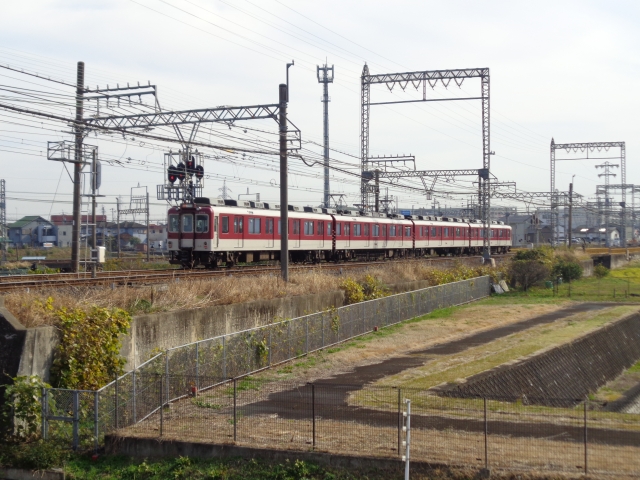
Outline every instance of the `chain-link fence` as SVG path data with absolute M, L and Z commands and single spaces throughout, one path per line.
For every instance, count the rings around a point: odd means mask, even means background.
M 119 436 L 235 445 L 258 448 L 321 452 L 387 458 L 399 458 L 402 450 L 402 418 L 406 399 L 411 399 L 411 451 L 413 460 L 455 466 L 486 468 L 503 471 L 541 471 L 567 474 L 584 473 L 616 477 L 640 476 L 640 415 L 604 411 L 602 404 L 582 399 L 556 399 L 556 404 L 574 405 L 570 407 L 546 407 L 525 403 L 520 398 L 488 399 L 438 396 L 426 390 L 371 386 L 262 380 L 246 378 L 223 381 L 218 378 L 155 375 L 148 385 L 153 385 L 151 397 L 156 399 L 155 412 L 144 420 L 115 432 Z M 174 393 L 183 388 L 184 397 L 170 402 L 165 395 L 167 383 Z M 197 381 L 217 385 L 203 392 L 189 389 Z
M 53 405 L 64 405 L 65 415 L 43 414 L 43 423 L 62 422 L 61 426 L 56 425 L 56 431 L 67 431 L 76 448 L 85 436 L 75 426 L 94 421 L 93 441 L 100 443 L 107 432 L 135 424 L 158 412 L 159 387 L 166 402 L 174 401 L 192 393 L 209 389 L 231 378 L 238 378 L 376 330 L 447 307 L 467 303 L 490 295 L 491 277 L 483 276 L 477 278 L 441 285 L 337 308 L 293 319 L 282 319 L 268 325 L 225 335 L 173 348 L 157 355 L 104 387 L 97 392 L 79 392 L 79 408 L 74 410 L 73 390 L 48 389 L 42 405 L 47 405 L 47 398 L 56 400 Z M 96 394 L 94 404 L 89 408 L 89 396 Z M 168 379 L 159 386 L 156 378 Z

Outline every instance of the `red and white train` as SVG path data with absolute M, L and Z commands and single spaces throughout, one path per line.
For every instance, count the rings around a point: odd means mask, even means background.
M 379 213 L 365 213 L 306 207 L 289 206 L 289 249 L 291 262 L 310 262 L 407 257 L 418 257 L 426 255 L 460 255 L 481 253 L 483 244 L 482 221 L 448 217 L 390 215 Z M 280 259 L 280 205 L 257 202 L 196 198 L 193 203 L 170 208 L 168 212 L 168 248 L 171 254 L 171 263 L 188 268 L 198 267 L 215 268 L 224 264 L 230 266 L 240 262 L 247 263 Z M 511 228 L 502 222 L 491 223 L 491 253 L 506 253 L 511 247 Z

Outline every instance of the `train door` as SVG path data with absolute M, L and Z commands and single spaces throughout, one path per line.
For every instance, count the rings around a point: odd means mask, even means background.
M 370 228 L 370 224 L 365 222 L 362 226 L 363 231 L 364 245 L 367 248 L 371 247 L 370 246 L 370 234 L 371 236 Z
M 193 214 L 184 214 L 180 217 L 182 218 L 182 222 L 180 244 L 180 248 L 194 248 L 194 219 Z
M 293 248 L 300 248 L 300 219 L 292 219 L 291 232 L 289 236 Z
M 350 247 L 351 230 L 350 226 L 351 226 L 349 222 L 344 222 L 343 227 L 344 231 L 343 232 L 345 243 L 345 247 Z
M 372 238 L 372 245 L 374 249 L 378 247 L 379 243 L 380 227 L 379 223 L 376 222 L 371 226 L 372 230 L 371 234 Z
M 217 248 L 219 245 L 219 216 L 215 216 L 214 219 L 213 240 L 213 245 Z
M 244 248 L 244 235 L 243 220 L 243 216 L 239 216 L 235 215 L 234 218 L 234 235 L 236 238 L 236 248 Z
M 275 243 L 274 223 L 274 219 L 272 218 L 266 218 L 265 223 L 265 233 L 267 238 L 267 242 L 266 247 L 269 248 L 273 248 Z
M 318 245 L 319 249 L 324 247 L 325 229 L 325 222 L 323 221 L 318 221 L 317 224 L 317 229 L 316 234 L 318 241 Z

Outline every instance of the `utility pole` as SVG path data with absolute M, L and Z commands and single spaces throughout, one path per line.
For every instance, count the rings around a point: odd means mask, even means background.
M 72 253 L 71 266 L 73 272 L 79 272 L 79 267 L 80 232 L 81 214 L 81 173 L 83 166 L 83 127 L 82 129 L 83 113 L 84 73 L 84 62 L 78 62 L 77 67 L 76 102 L 75 147 L 73 203 L 72 247 Z
M 569 207 L 568 230 L 568 246 L 570 250 L 572 247 L 572 208 L 573 186 L 573 178 L 575 175 L 572 177 L 572 181 L 569 186 Z
M 92 257 L 94 257 L 91 266 L 92 276 L 94 279 L 97 275 L 98 252 L 97 245 L 97 232 L 96 209 L 96 197 L 100 179 L 98 170 L 97 149 L 92 150 L 91 188 L 92 216 L 93 229 L 92 227 Z
M 1 261 L 6 261 L 6 251 L 8 239 L 7 230 L 6 207 L 6 183 L 4 179 L 0 179 L 0 246 L 0 251 L 2 252 Z
M 328 67 L 326 63 L 323 67 L 317 66 L 317 76 L 318 82 L 323 84 L 323 96 L 321 101 L 324 104 L 323 109 L 323 130 L 324 152 L 324 204 L 325 208 L 329 208 L 330 202 L 329 168 L 329 127 L 328 104 L 330 100 L 328 93 L 328 84 L 333 82 L 334 76 L 334 66 Z
M 286 84 L 279 84 L 279 130 L 280 136 L 279 140 L 280 150 L 280 191 L 281 241 L 280 258 L 282 279 L 288 283 L 288 170 L 287 147 L 287 113 L 288 87 Z

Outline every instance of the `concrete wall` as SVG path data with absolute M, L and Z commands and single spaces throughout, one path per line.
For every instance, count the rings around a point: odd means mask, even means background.
M 4 306 L 4 299 L 0 296 L 0 385 L 8 384 L 10 377 L 15 377 L 18 373 L 21 355 L 25 341 L 27 330 Z
M 556 347 L 516 362 L 504 365 L 469 378 L 462 384 L 442 389 L 449 395 L 460 397 L 481 397 L 514 399 L 526 396 L 529 402 L 556 405 L 567 399 L 579 401 L 622 373 L 640 358 L 640 313 L 635 313 L 581 337 L 567 344 Z
M 587 259 L 589 260 L 584 260 L 580 262 L 583 269 L 583 277 L 589 277 L 593 275 L 594 262 L 593 259 Z
M 341 307 L 344 303 L 344 292 L 340 290 L 307 295 L 256 301 L 244 303 L 144 315 L 134 317 L 130 334 L 124 338 L 121 353 L 127 360 L 126 369 L 131 369 L 150 358 L 157 351 L 225 334 L 236 332 L 271 323 L 278 318 L 293 318 L 324 310 L 331 307 Z
M 224 334 L 232 333 L 267 324 L 279 318 L 294 318 L 321 311 L 333 307 L 340 307 L 344 305 L 344 292 L 340 290 L 310 295 L 288 297 L 235 304 L 134 316 L 129 334 L 121 338 L 122 346 L 120 353 L 126 360 L 125 370 L 130 370 L 147 360 L 156 353 L 174 347 Z M 19 341 L 15 344 L 14 351 L 8 357 L 20 360 L 11 369 L 12 375 L 38 375 L 47 381 L 55 350 L 59 342 L 57 330 L 53 327 L 44 327 L 25 329 L 10 313 L 6 312 L 12 319 L 9 335 L 19 331 Z M 402 283 L 389 286 L 390 291 L 395 294 L 429 287 L 428 282 L 424 281 Z M 0 317 L 0 329 L 9 324 Z M 2 360 L 2 349 L 0 349 L 0 367 L 9 360 Z

